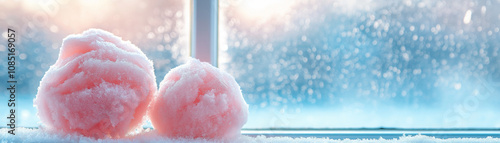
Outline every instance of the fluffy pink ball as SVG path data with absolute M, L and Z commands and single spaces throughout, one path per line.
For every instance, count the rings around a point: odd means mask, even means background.
M 147 108 L 155 93 L 157 88 L 152 63 L 139 48 L 132 44 L 128 41 L 124 41 L 120 38 L 106 31 L 94 29 L 90 29 L 81 34 L 75 35 L 70 35 L 64 39 L 57 61 L 45 74 L 40 83 L 34 103 L 38 110 L 38 115 L 45 126 L 50 129 L 71 133 L 76 132 L 86 136 L 101 138 L 106 136 L 116 138 L 125 136 L 130 131 L 140 126 L 143 121 Z
M 213 138 L 228 139 L 240 134 L 241 127 L 246 123 L 248 114 L 248 106 L 243 97 L 239 86 L 233 77 L 227 73 L 216 68 L 207 63 L 203 63 L 192 58 L 188 63 L 175 68 L 168 73 L 160 84 L 160 89 L 152 104 L 149 114 L 154 128 L 161 134 L 169 137 L 208 138 Z

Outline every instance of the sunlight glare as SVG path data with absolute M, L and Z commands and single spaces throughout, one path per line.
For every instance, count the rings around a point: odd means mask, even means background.
M 294 2 L 295 1 L 283 0 L 246 0 L 240 3 L 242 8 L 241 13 L 246 17 L 250 19 L 255 19 L 257 18 L 261 20 L 266 20 L 270 18 L 283 15 L 290 11 L 291 7 Z

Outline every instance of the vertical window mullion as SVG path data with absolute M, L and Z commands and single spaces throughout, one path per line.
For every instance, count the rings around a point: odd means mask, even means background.
M 217 66 L 217 61 L 218 33 L 218 0 L 194 0 L 190 2 L 192 2 L 193 8 L 192 6 L 191 31 L 191 53 L 190 51 L 191 56 L 200 60 L 201 61 L 210 63 L 214 66 Z

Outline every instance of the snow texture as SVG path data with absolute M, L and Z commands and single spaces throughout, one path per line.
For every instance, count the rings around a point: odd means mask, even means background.
M 195 142 L 199 143 L 214 142 L 276 142 L 280 143 L 301 142 L 335 142 L 356 143 L 375 142 L 388 143 L 403 142 L 418 143 L 422 142 L 429 143 L 437 142 L 452 143 L 474 143 L 472 142 L 489 143 L 500 142 L 500 138 L 494 138 L 490 137 L 484 138 L 455 138 L 441 139 L 430 136 L 419 135 L 413 136 L 402 136 L 398 138 L 390 139 L 340 139 L 318 138 L 313 137 L 303 138 L 279 137 L 269 137 L 263 136 L 251 137 L 242 135 L 230 140 L 194 138 L 170 138 L 159 135 L 155 130 L 142 130 L 141 133 L 126 138 L 116 139 L 107 138 L 103 139 L 99 139 L 91 138 L 76 134 L 63 134 L 46 131 L 42 129 L 36 129 L 16 128 L 17 134 L 14 136 L 7 133 L 7 128 L 2 128 L 0 131 L 0 142 L 74 142 Z
M 171 70 L 160 84 L 160 89 L 152 104 L 149 116 L 154 127 L 159 133 L 168 137 L 209 138 L 227 139 L 232 138 L 238 135 L 242 126 L 247 122 L 248 112 L 248 105 L 243 98 L 240 87 L 232 76 L 225 72 L 208 64 L 195 59 L 191 59 L 185 64 Z
M 139 48 L 128 41 L 124 41 L 120 38 L 106 31 L 95 29 L 90 29 L 81 34 L 70 35 L 63 40 L 58 59 L 45 74 L 40 83 L 34 104 L 38 111 L 38 115 L 45 128 L 49 130 L 66 133 L 77 133 L 85 136 L 97 138 L 109 137 L 114 138 L 124 137 L 130 131 L 139 127 L 143 121 L 147 108 L 157 89 L 152 63 Z M 40 138 L 48 141 L 53 138 Z

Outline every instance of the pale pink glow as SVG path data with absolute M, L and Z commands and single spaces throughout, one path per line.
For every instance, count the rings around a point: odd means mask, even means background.
M 248 105 L 244 100 L 239 86 L 233 77 L 227 73 L 208 64 L 192 58 L 189 62 L 173 69 L 168 73 L 160 84 L 160 88 L 158 93 L 153 101 L 149 115 L 155 129 L 159 134 L 171 137 L 204 138 L 211 138 L 230 139 L 236 137 L 240 134 L 241 127 L 246 123 L 248 114 Z
M 45 127 L 52 130 L 70 133 L 75 132 L 87 136 L 99 138 L 108 137 L 116 138 L 123 137 L 132 130 L 140 126 L 144 119 L 147 108 L 157 89 L 153 67 L 152 63 L 140 49 L 128 41 L 124 41 L 120 38 L 106 31 L 95 29 L 90 29 L 81 34 L 68 36 L 63 41 L 58 60 L 45 74 L 41 81 L 34 103 L 38 110 L 38 115 Z

